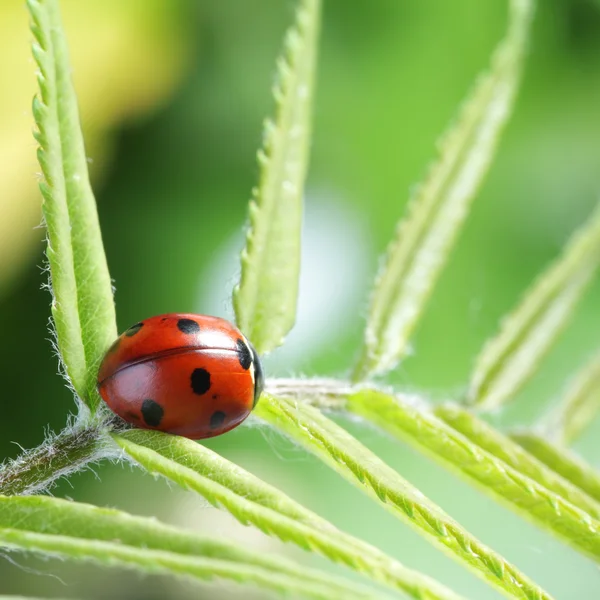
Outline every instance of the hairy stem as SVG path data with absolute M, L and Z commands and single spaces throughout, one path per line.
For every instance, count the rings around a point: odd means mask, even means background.
M 29 495 L 46 489 L 59 478 L 80 470 L 90 463 L 111 455 L 113 451 L 110 439 L 106 436 L 107 426 L 101 422 L 85 426 L 78 425 L 64 430 L 59 434 L 46 440 L 43 444 L 32 450 L 25 451 L 21 456 L 0 466 L 0 494 L 9 495 Z
M 77 424 L 48 439 L 37 448 L 26 451 L 19 457 L 0 465 L 0 495 L 27 495 L 42 491 L 48 488 L 59 478 L 84 469 L 89 463 L 96 462 L 104 458 L 118 458 L 119 453 L 109 436 L 111 432 L 121 430 L 124 423 L 114 415 L 112 419 L 99 419 L 88 425 Z M 325 410 L 343 411 L 347 409 L 347 398 L 364 387 L 360 385 L 353 385 L 346 381 L 322 378 L 311 379 L 271 379 L 267 381 L 266 391 L 275 396 L 290 396 L 307 402 Z M 578 480 L 573 482 L 598 500 L 600 496 L 596 488 L 590 490 Z M 574 479 L 553 464 L 553 468 L 569 481 Z M 406 398 L 419 405 L 418 397 Z M 393 394 L 392 390 L 378 389 L 381 391 Z M 584 511 L 590 508 L 577 503 Z M 560 494 L 562 490 L 551 487 Z

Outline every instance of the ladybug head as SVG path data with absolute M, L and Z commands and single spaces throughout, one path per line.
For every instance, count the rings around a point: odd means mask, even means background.
M 254 370 L 254 396 L 253 409 L 257 404 L 259 399 L 264 389 L 264 375 L 260 359 L 255 349 L 251 343 L 248 343 L 252 353 L 253 362 Z

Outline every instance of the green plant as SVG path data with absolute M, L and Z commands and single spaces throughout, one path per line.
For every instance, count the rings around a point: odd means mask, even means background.
M 398 591 L 417 599 L 448 599 L 461 597 L 430 577 L 407 568 L 380 550 L 340 530 L 278 490 L 198 443 L 161 433 L 128 429 L 112 417 L 101 402 L 94 384 L 99 362 L 116 335 L 113 298 L 86 162 L 57 0 L 29 0 L 40 93 L 34 104 L 46 224 L 56 340 L 64 372 L 77 397 L 79 411 L 74 425 L 0 469 L 0 544 L 6 548 L 204 580 L 217 577 L 278 592 L 316 598 L 381 597 Z M 597 214 L 574 237 L 555 264 L 537 280 L 478 359 L 465 402 L 437 407 L 366 381 L 393 368 L 403 355 L 483 178 L 512 107 L 518 85 L 533 9 L 532 0 L 511 0 L 509 30 L 441 146 L 441 156 L 414 197 L 407 217 L 400 223 L 373 291 L 362 352 L 351 380 L 271 380 L 255 414 L 311 452 L 444 551 L 510 598 L 547 599 L 552 597 L 502 557 L 481 542 L 326 415 L 324 411 L 350 412 L 406 441 L 594 560 L 600 559 L 598 474 L 566 450 L 548 446 L 545 437 L 529 432 L 506 436 L 481 420 L 475 412 L 492 409 L 511 399 L 530 377 L 572 313 L 600 262 L 600 231 Z M 301 204 L 310 135 L 310 112 L 320 12 L 320 0 L 300 0 L 295 26 L 288 33 L 275 92 L 276 118 L 266 123 L 264 147 L 259 154 L 260 180 L 250 205 L 250 227 L 242 261 L 242 278 L 233 295 L 237 320 L 261 353 L 278 346 L 294 324 L 299 271 Z M 273 557 L 253 555 L 240 546 L 199 537 L 162 524 L 119 512 L 31 494 L 45 490 L 59 477 L 103 459 L 129 460 L 205 497 L 209 502 L 269 534 L 339 562 L 390 589 L 362 586 Z M 562 442 L 569 442 L 599 405 L 593 393 L 598 368 L 594 361 L 568 393 L 558 417 L 549 418 L 549 434 L 560 433 Z

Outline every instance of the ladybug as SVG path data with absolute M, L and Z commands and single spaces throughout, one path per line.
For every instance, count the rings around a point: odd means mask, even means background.
M 175 313 L 152 317 L 130 327 L 113 343 L 103 360 L 98 375 L 98 390 L 107 405 L 124 420 L 138 427 L 158 430 L 187 437 L 194 440 L 216 436 L 233 429 L 246 419 L 256 404 L 264 387 L 264 378 L 259 358 L 254 348 L 236 327 L 224 319 L 204 315 Z

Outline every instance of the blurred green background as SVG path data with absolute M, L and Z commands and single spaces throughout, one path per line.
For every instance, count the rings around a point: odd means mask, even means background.
M 236 280 L 249 192 L 257 177 L 255 151 L 261 140 L 261 122 L 272 108 L 270 89 L 283 34 L 294 13 L 292 0 L 126 0 L 66 0 L 62 2 L 110 269 L 115 281 L 119 328 L 160 312 L 188 311 L 232 317 L 230 290 Z M 299 323 L 285 345 L 265 361 L 268 376 L 346 375 L 357 351 L 370 285 L 381 254 L 410 193 L 435 154 L 435 144 L 505 29 L 507 3 L 503 0 L 374 0 L 370 3 L 325 0 L 311 169 L 307 189 Z M 600 175 L 600 2 L 589 0 L 547 0 L 539 4 L 523 88 L 497 158 L 414 341 L 414 354 L 388 379 L 403 388 L 422 392 L 437 400 L 461 397 L 476 353 L 531 280 L 555 256 L 571 232 L 586 218 L 597 200 Z M 0 457 L 15 457 L 22 447 L 39 445 L 48 429 L 58 431 L 75 407 L 59 375 L 48 337 L 49 295 L 44 289 L 43 250 L 30 105 L 35 79 L 23 2 L 0 3 L 0 379 L 3 383 Z M 500 597 L 320 464 L 273 432 L 252 422 L 209 445 L 288 492 L 342 528 L 375 543 L 410 566 L 424 570 L 470 598 L 485 600 Z M 600 598 L 600 573 L 596 566 L 407 448 L 354 421 L 347 427 L 477 536 L 510 559 L 560 600 Z M 55 494 L 150 515 L 200 531 L 239 540 L 259 550 L 283 552 L 309 564 L 335 569 L 323 560 L 282 545 L 210 508 L 200 499 L 126 467 L 103 464 L 60 485 Z M 12 556 L 0 559 L 0 593 L 125 599 L 262 597 L 220 586 L 217 592 L 168 579 Z M 501 426 L 533 423 L 558 395 L 573 370 L 600 344 L 600 286 L 596 283 L 538 376 L 512 404 L 490 420 Z M 600 464 L 600 423 L 594 423 L 577 446 L 590 462 Z

